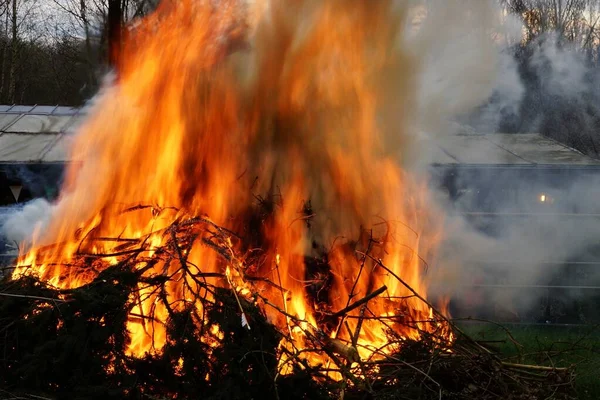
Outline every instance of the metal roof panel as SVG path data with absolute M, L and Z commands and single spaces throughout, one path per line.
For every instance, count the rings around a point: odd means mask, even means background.
M 60 133 L 65 129 L 71 118 L 70 116 L 40 115 L 25 115 L 4 130 L 7 132 L 14 133 Z
M 539 134 L 532 133 L 524 134 L 506 134 L 499 133 L 495 134 L 487 135 L 490 140 L 496 144 L 503 150 L 519 156 L 535 164 L 559 165 L 563 164 L 576 165 L 600 165 L 600 160 L 595 159 L 565 145 Z
M 78 108 L 71 107 L 59 106 L 53 111 L 52 115 L 75 115 L 79 112 Z
M 8 111 L 7 109 L 8 112 L 17 113 L 27 113 L 31 111 L 34 107 L 35 106 L 17 105 L 13 105 Z
M 38 114 L 49 114 L 53 112 L 57 107 L 58 106 L 35 106 L 31 111 L 31 113 Z
M 62 134 L 63 135 L 58 135 L 57 139 L 48 151 L 43 155 L 42 160 L 44 162 L 52 163 L 63 162 L 69 162 L 69 155 L 70 137 L 66 135 Z
M 46 134 L 47 135 L 31 134 L 19 134 L 5 133 L 0 136 L 0 162 L 37 162 L 41 161 L 46 153 L 50 151 L 52 147 L 58 139 L 58 135 Z
M 6 128 L 20 117 L 20 115 L 18 114 L 0 114 L 0 131 L 5 131 Z
M 488 135 L 449 135 L 435 142 L 445 154 L 453 159 L 452 164 L 529 164 L 530 162 L 514 154 L 500 148 L 493 142 L 488 139 Z M 435 163 L 444 164 L 443 160 L 431 160 Z

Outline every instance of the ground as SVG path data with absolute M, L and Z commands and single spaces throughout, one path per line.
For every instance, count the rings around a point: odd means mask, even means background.
M 507 361 L 561 367 L 572 366 L 576 368 L 575 385 L 579 399 L 586 400 L 596 400 L 600 398 L 600 326 L 563 326 L 523 325 L 511 324 L 500 326 L 488 323 L 461 322 L 459 326 L 477 340 L 484 342 L 489 346 L 499 349 Z M 514 342 L 519 343 L 522 347 L 517 346 Z

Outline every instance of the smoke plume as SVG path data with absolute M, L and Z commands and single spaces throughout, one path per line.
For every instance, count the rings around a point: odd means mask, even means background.
M 439 138 L 457 133 L 478 134 L 497 132 L 539 132 L 593 155 L 597 155 L 595 132 L 600 121 L 598 75 L 583 55 L 553 35 L 543 35 L 522 49 L 520 42 L 521 27 L 517 20 L 503 17 L 500 9 L 490 2 L 447 2 L 448 10 L 443 5 L 428 3 L 431 9 L 416 34 L 415 47 L 423 53 L 419 97 L 420 121 L 419 128 L 424 140 L 418 155 L 428 154 Z M 588 215 L 600 212 L 596 201 L 600 188 L 600 179 L 584 171 L 569 173 L 563 168 L 562 173 L 541 173 L 530 179 L 522 172 L 487 174 L 477 180 L 458 169 L 454 171 L 456 184 L 465 190 L 451 201 L 442 193 L 437 198 L 447 214 L 444 243 L 439 259 L 442 266 L 435 270 L 438 290 L 451 293 L 459 302 L 473 296 L 472 283 L 482 283 L 492 276 L 491 282 L 516 286 L 502 290 L 485 288 L 489 308 L 499 304 L 515 315 L 523 314 L 535 308 L 540 296 L 547 295 L 547 291 L 523 288 L 527 285 L 550 285 L 591 284 L 599 278 L 597 274 L 586 270 L 577 282 L 575 270 L 566 271 L 560 265 L 565 262 L 594 260 L 593 252 L 600 233 L 599 220 Z M 465 218 L 461 214 L 466 211 L 483 211 L 505 214 L 492 222 L 492 217 Z M 482 154 L 481 159 L 495 159 L 494 154 Z M 581 296 L 581 292 L 572 291 L 566 295 Z M 503 191 L 514 196 L 501 195 Z

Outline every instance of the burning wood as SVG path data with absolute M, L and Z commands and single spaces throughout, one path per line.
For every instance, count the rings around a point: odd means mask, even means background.
M 2 386 L 20 392 L 86 397 L 98 395 L 100 389 L 107 397 L 138 396 L 169 398 L 256 398 L 272 392 L 278 398 L 361 398 L 368 396 L 396 398 L 399 392 L 409 398 L 437 398 L 443 394 L 457 398 L 489 398 L 517 393 L 536 396 L 569 388 L 570 371 L 559 368 L 545 368 L 503 363 L 487 349 L 465 336 L 422 298 L 432 312 L 421 320 L 409 319 L 399 314 L 408 312 L 402 303 L 389 298 L 389 290 L 384 285 L 338 311 L 322 311 L 317 320 L 310 320 L 288 312 L 274 302 L 275 292 L 284 297 L 289 290 L 266 277 L 253 274 L 248 262 L 259 263 L 268 255 L 261 249 L 252 249 L 251 255 L 243 255 L 232 249 L 237 241 L 250 240 L 221 228 L 205 217 L 181 216 L 166 228 L 135 240 L 123 238 L 85 238 L 80 245 L 83 249 L 96 242 L 112 243 L 111 250 L 101 253 L 76 252 L 68 265 L 62 265 L 66 274 L 93 269 L 98 275 L 80 287 L 57 289 L 29 274 L 26 266 L 20 265 L 20 278 L 2 282 L 2 292 L 10 296 L 0 305 L 0 318 L 3 322 L 2 365 Z M 189 254 L 197 243 L 218 254 L 222 272 L 204 272 L 190 261 Z M 385 343 L 377 348 L 361 339 L 361 326 L 367 322 L 381 324 L 385 330 Z M 152 339 L 150 350 L 142 356 L 131 351 L 140 334 Z M 376 301 L 395 302 L 399 315 L 377 315 Z M 169 287 L 183 281 L 180 297 L 171 296 Z M 165 239 L 160 246 L 151 246 L 151 238 L 157 235 Z M 365 261 L 370 253 L 356 254 L 357 261 Z M 278 316 L 287 322 L 284 326 L 277 326 Z M 148 297 L 152 299 L 151 307 L 142 306 Z M 405 286 L 418 299 L 420 294 Z M 156 265 L 168 273 L 157 273 Z

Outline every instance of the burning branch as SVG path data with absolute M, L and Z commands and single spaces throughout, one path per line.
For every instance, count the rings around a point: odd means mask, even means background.
M 364 304 L 365 304 L 370 300 L 376 297 L 387 290 L 387 288 L 385 285 L 372 292 L 363 298 L 353 303 L 341 310 L 332 314 L 331 313 L 331 317 L 336 318 L 344 316 L 354 309 L 359 307 Z
M 134 240 L 123 238 L 86 238 L 87 244 L 69 262 L 69 268 L 83 272 L 93 264 L 100 271 L 96 278 L 84 286 L 65 289 L 51 288 L 28 274 L 4 284 L 11 284 L 12 292 L 0 292 L 13 303 L 0 306 L 0 321 L 11 321 L 3 329 L 9 335 L 4 347 L 6 365 L 22 365 L 28 352 L 17 344 L 15 334 L 29 321 L 52 329 L 57 340 L 64 340 L 73 329 L 88 329 L 91 323 L 102 335 L 88 346 L 88 357 L 103 368 L 102 379 L 132 390 L 163 395 L 180 390 L 179 386 L 170 388 L 152 383 L 153 374 L 140 373 L 167 364 L 174 375 L 186 381 L 199 373 L 193 381 L 204 394 L 222 390 L 222 370 L 239 371 L 249 385 L 275 385 L 279 397 L 283 398 L 298 390 L 297 380 L 308 379 L 301 385 L 311 398 L 326 398 L 332 395 L 351 399 L 368 393 L 372 395 L 401 390 L 419 390 L 438 397 L 452 389 L 441 378 L 445 374 L 456 375 L 465 394 L 482 398 L 509 390 L 504 381 L 508 379 L 517 388 L 539 384 L 540 391 L 552 377 L 561 377 L 561 382 L 569 382 L 570 369 L 516 364 L 502 361 L 458 330 L 422 296 L 381 261 L 367 252 L 357 252 L 364 266 L 368 261 L 384 270 L 406 288 L 411 296 L 396 296 L 399 302 L 415 297 L 431 310 L 431 315 L 423 320 L 377 314 L 368 306 L 388 291 L 386 284 L 335 312 L 323 313 L 323 321 L 342 319 L 344 332 L 328 330 L 327 325 L 296 316 L 285 306 L 287 289 L 263 276 L 251 276 L 231 240 L 240 240 L 205 218 L 179 218 L 161 232 L 165 240 L 159 245 L 151 245 L 150 235 Z M 222 272 L 203 271 L 189 260 L 197 243 L 208 245 L 223 261 Z M 367 321 L 385 326 L 387 342 L 375 349 L 363 340 L 362 331 Z M 150 341 L 152 351 L 141 358 L 127 352 L 128 334 L 137 326 L 141 329 L 135 337 Z M 168 287 L 181 281 L 184 295 L 179 299 L 171 297 Z M 90 243 L 104 243 L 104 250 L 93 253 L 85 250 Z M 287 322 L 282 326 L 273 325 L 278 314 Z M 412 340 L 403 333 L 413 331 L 419 334 Z M 156 346 L 159 337 L 165 337 L 163 347 Z M 6 368 L 1 371 L 11 380 L 11 370 Z M 106 261 L 114 257 L 119 260 L 111 265 Z M 126 383 L 133 375 L 138 383 Z M 233 367 L 242 361 L 241 371 Z M 54 301 L 57 307 L 47 307 Z M 84 311 L 93 306 L 94 312 Z

